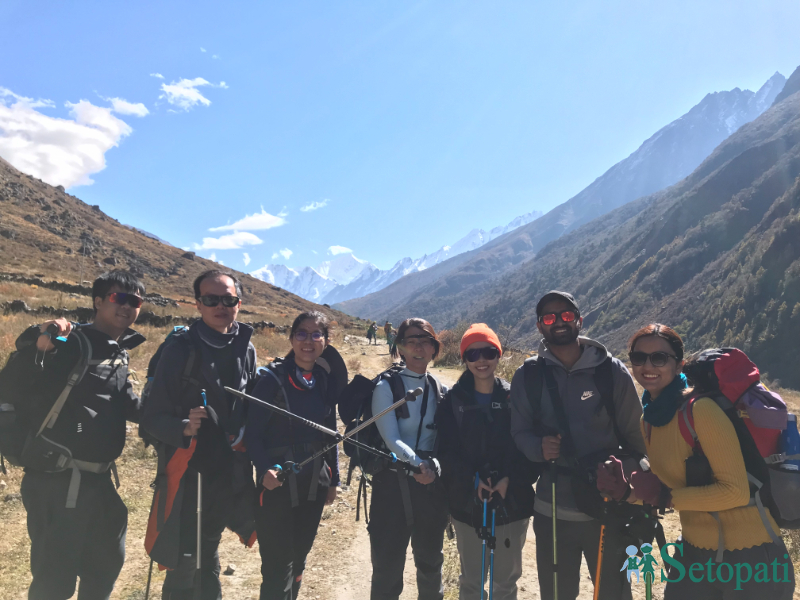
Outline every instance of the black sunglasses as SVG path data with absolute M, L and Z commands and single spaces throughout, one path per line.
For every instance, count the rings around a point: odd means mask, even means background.
M 237 296 L 232 296 L 228 295 L 224 296 L 209 294 L 198 297 L 198 299 L 205 307 L 216 307 L 221 302 L 224 307 L 230 308 L 238 305 L 241 299 Z
M 677 356 L 661 351 L 651 353 L 647 353 L 639 351 L 633 351 L 629 353 L 629 358 L 632 365 L 637 366 L 643 366 L 649 358 L 649 359 L 653 367 L 664 367 L 667 363 L 669 358 L 672 358 L 678 361 Z
M 487 360 L 493 360 L 501 356 L 499 351 L 494 345 L 481 348 L 473 349 L 465 351 L 463 357 L 466 362 L 475 362 L 479 360 L 481 356 Z
M 144 300 L 138 295 L 127 293 L 115 292 L 108 295 L 107 297 L 110 302 L 121 305 L 127 304 L 133 308 L 140 308 L 142 305 Z

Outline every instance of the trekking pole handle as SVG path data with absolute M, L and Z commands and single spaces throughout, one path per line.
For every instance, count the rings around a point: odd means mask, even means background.
M 302 417 L 270 403 L 235 389 L 225 386 L 224 389 L 228 392 L 247 400 L 261 404 L 274 412 L 295 420 L 309 427 L 317 430 L 330 436 L 335 438 L 337 442 L 342 440 L 343 436 L 339 433 L 315 422 Z
M 361 424 L 357 427 L 350 431 L 344 439 L 352 436 L 370 425 L 383 416 L 398 408 L 407 402 L 416 400 L 416 397 L 421 395 L 424 391 L 420 386 L 417 389 L 411 390 L 402 398 L 388 407 Z

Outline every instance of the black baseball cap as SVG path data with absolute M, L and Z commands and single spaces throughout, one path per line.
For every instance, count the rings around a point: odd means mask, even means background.
M 565 301 L 572 305 L 572 306 L 579 314 L 580 310 L 573 296 L 566 292 L 555 290 L 551 290 L 542 297 L 538 302 L 536 306 L 536 310 L 537 318 L 541 316 L 543 307 L 550 301 L 560 299 Z

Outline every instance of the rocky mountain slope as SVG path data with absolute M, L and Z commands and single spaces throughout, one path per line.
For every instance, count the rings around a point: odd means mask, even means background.
M 89 281 L 104 271 L 116 267 L 129 269 L 142 277 L 150 292 L 157 292 L 172 298 L 192 298 L 191 284 L 194 277 L 206 269 L 219 268 L 218 264 L 156 240 L 109 217 L 96 206 L 90 206 L 64 191 L 62 187 L 53 187 L 19 171 L 0 158 L 0 261 L 4 271 L 72 282 Z M 310 309 L 316 305 L 286 291 L 245 274 L 240 274 L 246 291 L 245 304 L 269 307 L 275 312 L 291 314 Z
M 739 127 L 757 117 L 770 106 L 784 85 L 785 78 L 777 72 L 756 92 L 738 89 L 708 94 L 701 102 L 680 118 L 658 131 L 626 159 L 618 163 L 574 197 L 533 222 L 496 239 L 477 250 L 442 263 L 423 273 L 413 273 L 376 293 L 340 303 L 337 307 L 350 314 L 379 319 L 387 318 L 396 319 L 412 314 L 428 317 L 439 323 L 451 323 L 452 315 L 464 311 L 455 299 L 462 291 L 499 275 L 532 258 L 548 243 L 635 199 L 661 190 L 687 176 L 724 140 Z
M 573 291 L 581 306 L 588 334 L 607 343 L 616 353 L 623 352 L 630 333 L 648 322 L 658 321 L 677 327 L 691 349 L 723 345 L 740 346 L 773 378 L 790 387 L 800 387 L 796 350 L 800 332 L 800 92 L 796 92 L 729 137 L 688 177 L 668 189 L 630 203 L 547 245 L 532 259 L 493 280 L 477 283 L 449 297 L 446 304 L 428 305 L 440 328 L 464 319 L 512 327 L 512 338 L 520 345 L 531 347 L 539 337 L 536 327 L 535 303 L 547 290 L 557 288 Z M 423 307 L 413 313 L 428 317 Z

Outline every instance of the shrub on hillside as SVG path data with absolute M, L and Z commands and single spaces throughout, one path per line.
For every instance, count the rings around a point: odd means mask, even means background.
M 463 321 L 456 325 L 453 329 L 441 331 L 438 335 L 440 346 L 439 354 L 435 361 L 435 366 L 459 366 L 462 364 L 460 354 L 460 345 L 461 339 L 471 323 Z

